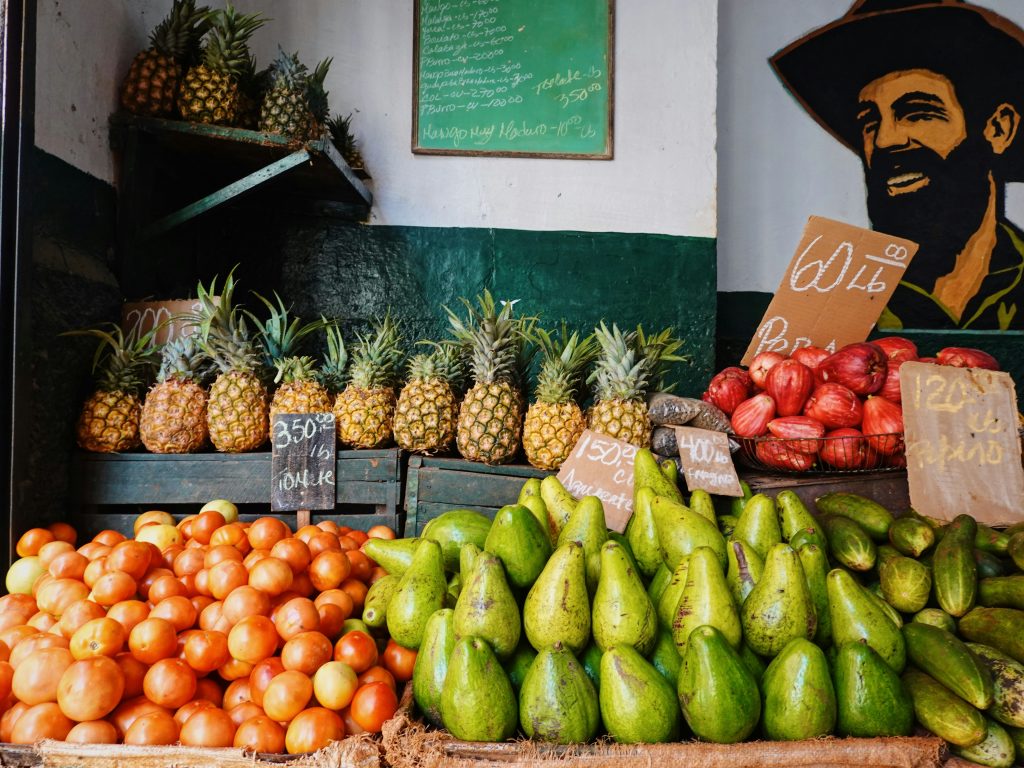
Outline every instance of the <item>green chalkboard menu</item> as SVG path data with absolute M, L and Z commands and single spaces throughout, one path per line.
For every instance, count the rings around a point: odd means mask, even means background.
M 612 151 L 614 0 L 415 0 L 413 130 L 412 148 L 415 153 L 611 159 Z

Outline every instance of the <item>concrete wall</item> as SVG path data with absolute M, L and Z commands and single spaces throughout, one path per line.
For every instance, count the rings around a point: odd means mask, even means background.
M 774 292 L 794 251 L 808 216 L 816 214 L 868 227 L 863 177 L 859 159 L 818 126 L 780 84 L 769 64 L 768 56 L 808 32 L 841 16 L 850 8 L 852 0 L 720 0 L 718 117 L 719 135 L 719 291 Z M 978 0 L 978 4 L 991 8 L 1019 24 L 1024 24 L 1024 4 L 1019 0 Z M 1024 185 L 1010 185 L 1007 212 L 1011 221 L 1024 222 Z
M 394 225 L 631 232 L 714 237 L 716 229 L 715 115 L 717 0 L 620 0 L 616 9 L 615 93 L 615 160 L 585 161 L 414 156 L 410 151 L 413 1 L 404 0 L 239 0 L 236 5 L 245 12 L 260 10 L 273 20 L 254 37 L 253 48 L 261 64 L 271 61 L 279 45 L 299 52 L 307 63 L 332 55 L 335 63 L 327 82 L 334 111 L 353 112 L 376 197 L 371 223 Z M 106 119 L 117 106 L 116 92 L 134 53 L 145 45 L 148 32 L 170 8 L 170 0 L 39 0 L 36 142 L 40 148 L 105 181 L 115 181 L 114 161 L 107 146 Z

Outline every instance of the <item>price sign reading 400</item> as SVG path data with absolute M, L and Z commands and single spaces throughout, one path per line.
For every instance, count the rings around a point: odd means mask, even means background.
M 866 339 L 918 249 L 912 241 L 818 217 L 810 217 L 796 253 L 742 360 L 747 366 L 759 352 L 770 351 L 788 354 L 799 348 L 812 345 L 833 351 L 845 345 Z
M 334 509 L 336 499 L 335 448 L 336 435 L 334 414 L 289 414 L 276 416 L 272 426 L 272 488 L 271 498 L 273 511 L 316 510 Z

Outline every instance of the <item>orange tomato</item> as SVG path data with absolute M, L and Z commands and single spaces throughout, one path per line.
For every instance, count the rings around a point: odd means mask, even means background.
M 384 682 L 373 682 L 359 688 L 353 698 L 350 709 L 352 719 L 364 730 L 371 733 L 379 733 L 384 723 L 394 715 L 398 705 L 398 701 L 395 691 Z
M 190 701 L 178 708 L 174 715 L 174 719 L 179 726 L 183 726 L 191 716 L 204 709 L 215 708 L 217 704 L 206 699 L 199 699 L 197 698 Z
M 265 714 L 261 707 L 250 701 L 240 703 L 229 709 L 225 710 L 237 728 L 245 721 Z
M 285 644 L 281 650 L 282 663 L 286 670 L 295 670 L 307 675 L 313 675 L 319 667 L 331 660 L 333 655 L 333 644 L 328 638 L 318 631 L 309 631 L 293 635 Z
M 314 588 L 319 592 L 336 588 L 349 577 L 351 570 L 351 563 L 345 553 L 339 549 L 320 552 L 309 565 L 309 577 Z
M 0 640 L 6 647 L 10 648 L 10 655 L 13 656 L 14 650 L 21 641 L 34 635 L 41 634 L 37 629 L 24 624 L 21 624 L 9 627 L 0 632 Z
M 89 589 L 85 584 L 78 580 L 66 578 L 61 578 L 49 581 L 41 586 L 35 595 L 38 609 L 46 612 L 59 619 L 65 609 L 73 603 L 88 597 Z
M 127 636 L 123 626 L 117 621 L 108 617 L 104 617 L 91 620 L 82 625 L 71 637 L 69 647 L 72 654 L 78 660 L 100 656 L 111 657 L 120 652 L 124 646 Z M 98 717 L 89 717 L 77 719 L 98 719 Z
M 358 630 L 353 630 L 342 636 L 337 642 L 335 646 L 334 658 L 349 665 L 356 673 L 360 674 L 376 664 L 378 657 L 378 652 L 376 644 L 372 637 L 366 633 Z
M 196 573 L 204 567 L 205 561 L 205 553 L 203 550 L 194 548 L 186 548 L 176 556 L 173 562 L 173 570 L 175 575 L 179 577 Z
M 321 530 L 330 533 L 336 536 L 339 534 L 340 529 L 337 523 L 332 520 L 322 520 L 314 525 Z
M 249 678 L 243 678 L 231 682 L 224 692 L 222 700 L 219 704 L 227 711 L 229 711 L 238 705 L 245 702 L 251 701 Z
M 93 541 L 106 546 L 114 547 L 119 543 L 126 540 L 126 536 L 119 532 L 111 529 L 107 529 L 100 532 L 93 537 Z
M 368 583 L 371 585 L 388 575 L 387 571 L 383 568 L 379 566 L 376 566 L 372 569 L 370 578 Z
M 253 550 L 264 549 L 269 550 L 279 541 L 291 535 L 291 530 L 283 521 L 272 517 L 262 517 L 253 522 L 246 531 L 248 539 Z
M 169 621 L 163 618 L 150 616 L 137 624 L 132 630 L 128 638 L 128 646 L 133 657 L 144 664 L 151 665 L 163 659 L 170 658 L 176 654 L 177 646 L 177 634 L 175 626 Z
M 165 658 L 154 663 L 146 674 L 143 685 L 145 695 L 150 701 L 167 708 L 176 709 L 193 698 L 196 688 L 196 677 L 194 672 L 185 661 L 175 658 Z
M 341 633 L 346 616 L 337 605 L 329 603 L 325 603 L 318 608 L 320 620 L 320 631 L 333 642 L 337 640 Z
M 370 668 L 358 676 L 358 682 L 360 686 L 364 686 L 370 683 L 377 682 L 383 682 L 397 692 L 395 678 L 385 667 L 377 665 Z
M 31 655 L 44 648 L 70 648 L 70 639 L 51 632 L 37 632 L 16 643 L 9 657 L 9 662 L 15 670 Z
M 77 551 L 88 559 L 90 562 L 100 557 L 104 557 L 111 551 L 111 547 L 95 542 L 91 541 L 79 547 Z
M 152 551 L 148 543 L 131 540 L 127 540 L 115 545 L 107 557 L 107 566 L 109 570 L 122 571 L 130 576 L 133 580 L 138 581 L 144 576 L 149 567 L 152 556 Z
M 340 548 L 345 552 L 359 549 L 360 545 L 346 534 L 342 535 L 339 535 L 338 539 Z
M 128 634 L 142 621 L 149 617 L 150 609 L 149 605 L 139 600 L 126 600 L 115 604 L 108 609 L 106 616 L 119 622 L 124 628 Z
M 349 705 L 359 685 L 356 673 L 345 663 L 338 661 L 330 661 L 319 668 L 314 675 L 313 680 L 314 691 L 317 701 L 322 705 L 333 710 L 341 710 Z
M 202 675 L 213 671 L 226 664 L 231 657 L 228 647 L 227 636 L 223 633 L 215 631 L 199 631 L 190 635 L 185 643 L 184 650 L 185 660 L 198 674 Z
M 350 538 L 357 542 L 360 546 L 366 542 L 368 538 L 367 534 L 363 531 L 359 530 L 353 530 L 345 534 Z
M 314 525 L 310 524 L 301 527 L 294 533 L 295 537 L 307 543 L 309 539 L 318 534 L 322 531 Z
M 127 745 L 160 746 L 175 744 L 178 740 L 179 734 L 179 725 L 167 711 L 154 711 L 136 717 L 124 733 L 123 743 Z
M 361 611 L 364 605 L 368 589 L 367 585 L 362 581 L 355 578 L 350 578 L 342 582 L 339 588 L 348 594 L 352 601 L 353 605 L 353 610 L 358 609 Z
M 291 720 L 306 707 L 313 695 L 313 686 L 309 677 L 301 672 L 290 670 L 286 670 L 273 678 L 264 692 L 261 706 L 269 717 L 279 722 L 287 722 Z
M 405 648 L 396 643 L 393 639 L 390 638 L 381 658 L 385 667 L 394 677 L 398 682 L 406 682 L 411 679 L 417 655 L 417 651 Z
M 170 597 L 177 596 L 189 597 L 189 591 L 187 587 L 179 578 L 175 577 L 171 572 L 159 575 L 151 584 L 146 593 L 147 600 L 154 605 Z
M 228 643 L 231 656 L 240 661 L 256 664 L 273 655 L 277 648 L 278 642 L 278 633 L 273 623 L 268 617 L 256 615 L 244 618 L 232 627 L 228 636 Z
M 30 706 L 20 701 L 16 701 L 0 718 L 0 742 L 11 743 L 13 728 L 16 722 L 24 712 L 28 710 Z
M 67 734 L 65 741 L 69 743 L 88 744 L 116 744 L 118 740 L 118 734 L 113 724 L 105 720 L 78 722 Z
M 191 537 L 201 544 L 205 545 L 209 544 L 214 531 L 226 524 L 226 520 L 222 514 L 215 510 L 208 510 L 198 514 L 191 524 Z
M 217 670 L 219 676 L 224 680 L 229 682 L 241 679 L 246 679 L 251 675 L 254 665 L 248 662 L 232 658 Z
M 137 583 L 129 574 L 116 570 L 106 570 L 92 586 L 92 598 L 101 605 L 110 606 L 116 603 L 133 598 L 137 593 Z
M 31 528 L 21 536 L 16 545 L 16 551 L 19 557 L 24 557 L 38 555 L 41 548 L 46 544 L 57 540 L 53 533 L 45 528 Z
M 304 597 L 295 597 L 278 607 L 273 614 L 273 620 L 277 631 L 281 638 L 286 641 L 300 633 L 319 630 L 319 613 L 314 602 Z
M 253 549 L 244 558 L 243 563 L 250 571 L 253 565 L 260 560 L 270 556 L 270 551 L 267 549 Z
M 284 667 L 279 657 L 270 657 L 255 665 L 248 679 L 250 684 L 249 692 L 251 700 L 258 705 L 262 706 L 264 692 L 274 677 L 285 671 Z
M 235 521 L 213 531 L 210 542 L 211 546 L 216 546 L 229 545 L 238 551 L 240 555 L 244 555 L 250 551 L 251 547 L 244 524 Z
M 168 513 L 164 511 L 154 510 L 149 510 L 138 515 L 133 524 L 133 531 L 136 535 L 142 527 L 152 524 L 161 524 L 174 525 L 173 517 Z
M 235 733 L 235 726 L 227 712 L 219 708 L 201 709 L 190 717 L 181 728 L 179 739 L 182 744 L 188 746 L 211 747 L 229 747 L 233 744 Z
M 107 719 L 112 722 L 120 735 L 124 734 L 135 720 L 139 717 L 152 712 L 162 712 L 171 714 L 167 709 L 152 702 L 143 695 L 133 698 L 127 698 L 119 704 Z
M 314 604 L 319 608 L 325 604 L 333 604 L 339 607 L 346 618 L 351 615 L 354 607 L 352 598 L 348 593 L 339 588 L 327 590 L 322 592 L 315 597 Z
M 195 698 L 209 701 L 221 707 L 224 696 L 224 690 L 220 684 L 215 678 L 208 677 L 197 679 L 197 689 L 195 694 Z
M 319 750 L 333 741 L 340 739 L 345 735 L 344 725 L 340 717 L 334 712 L 322 707 L 313 707 L 301 712 L 289 723 L 286 733 L 286 748 L 289 754 L 298 754 Z
M 207 630 L 215 629 L 223 617 L 223 602 L 219 601 L 213 601 L 208 604 L 200 611 L 198 619 L 198 625 L 200 629 Z
M 223 600 L 222 615 L 233 625 L 242 619 L 254 615 L 269 615 L 271 605 L 270 596 L 258 589 L 246 584 L 235 589 Z
M 6 700 L 12 691 L 12 686 L 14 671 L 14 667 L 8 662 L 4 661 L 0 663 L 0 700 Z
M 78 554 L 71 544 L 59 540 L 55 540 L 46 543 L 41 546 L 37 554 L 39 566 L 47 570 L 54 558 L 61 554 L 72 553 Z
M 33 705 L 49 702 L 56 702 L 59 682 L 65 670 L 75 661 L 68 648 L 56 647 L 48 647 L 35 651 L 27 657 L 15 668 L 12 678 L 12 691 L 15 697 L 26 704 Z
M 30 706 L 16 721 L 12 730 L 10 741 L 15 744 L 33 744 L 43 739 L 64 740 L 75 724 L 62 713 L 58 705 L 53 701 Z
M 67 542 L 73 545 L 77 542 L 77 531 L 68 523 L 59 521 L 48 525 L 47 528 L 54 536 L 57 540 Z
M 289 537 L 279 540 L 271 549 L 270 555 L 289 564 L 293 573 L 297 575 L 305 571 L 312 559 L 312 555 L 307 544 L 298 538 Z
M 145 675 L 148 670 L 148 666 L 134 657 L 131 652 L 126 651 L 115 655 L 114 660 L 120 668 L 125 680 L 124 699 L 131 699 L 143 694 L 143 683 Z
M 237 748 L 243 748 L 258 753 L 282 753 L 285 748 L 285 729 L 278 723 L 264 715 L 251 718 L 238 726 L 232 745 Z
M 349 560 L 351 565 L 351 577 L 360 581 L 365 582 L 369 580 L 374 565 L 368 557 L 361 550 L 350 550 L 345 553 Z
M 80 722 L 100 719 L 112 712 L 122 699 L 125 686 L 124 674 L 114 660 L 104 655 L 75 661 L 67 668 L 60 679 L 57 694 L 57 702 L 62 712 L 71 719 Z
M 229 560 L 222 560 L 208 570 L 209 588 L 212 596 L 218 600 L 223 600 L 236 588 L 246 585 L 249 579 L 249 573 L 241 561 Z
M 210 605 L 216 602 L 211 596 L 194 595 L 190 597 L 190 601 L 196 609 L 199 616 L 201 616 L 203 610 Z
M 243 554 L 236 548 L 228 544 L 212 545 L 206 550 L 203 563 L 203 567 L 208 569 L 221 562 L 227 560 L 231 560 L 241 563 L 243 560 Z M 226 529 L 218 529 L 217 533 Z
M 276 596 L 286 591 L 291 585 L 294 578 L 294 574 L 289 564 L 281 559 L 269 556 L 253 564 L 249 570 L 248 579 L 249 585 L 257 588 L 271 596 Z
M 91 589 L 99 579 L 103 575 L 107 572 L 106 563 L 106 555 L 102 555 L 90 560 L 82 577 L 82 581 Z
M 36 629 L 41 632 L 46 632 L 59 623 L 50 614 L 40 611 L 29 619 L 28 625 Z M 55 631 L 59 633 L 59 627 Z
M 313 558 L 325 551 L 341 551 L 341 547 L 337 536 L 324 532 L 314 535 L 310 538 L 307 544 L 310 553 Z
M 376 525 L 367 530 L 367 534 L 368 538 L 375 538 L 391 540 L 396 539 L 396 532 L 388 526 L 384 525 Z
M 188 597 L 180 596 L 173 596 L 163 600 L 152 608 L 150 617 L 167 619 L 175 628 L 179 632 L 193 627 L 198 617 L 198 612 Z

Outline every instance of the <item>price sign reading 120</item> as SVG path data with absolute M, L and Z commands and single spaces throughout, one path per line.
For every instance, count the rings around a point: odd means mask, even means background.
M 272 426 L 272 472 L 271 505 L 273 511 L 326 510 L 334 508 L 336 496 L 335 455 L 336 432 L 334 414 L 288 414 L 276 416 Z
M 810 217 L 796 253 L 742 360 L 746 366 L 761 352 L 772 351 L 787 355 L 800 348 L 813 345 L 833 351 L 847 344 L 865 340 L 881 314 L 918 249 L 918 245 L 908 240 L 818 217 Z

